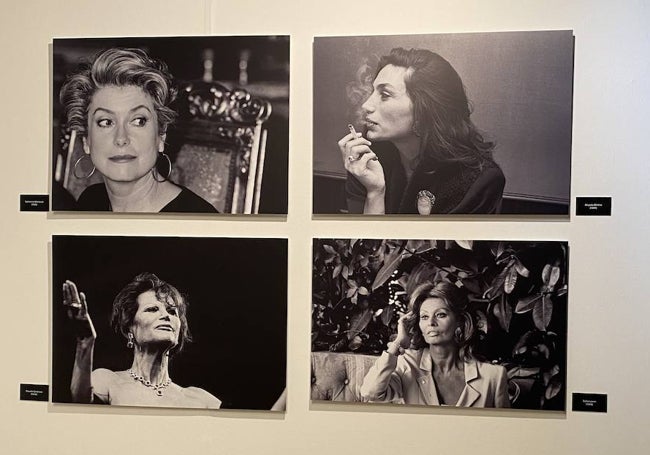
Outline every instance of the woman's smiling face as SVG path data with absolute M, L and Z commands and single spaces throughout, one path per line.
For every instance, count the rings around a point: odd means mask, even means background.
M 142 346 L 142 345 L 162 343 L 168 347 L 176 346 L 178 343 L 181 326 L 178 309 L 176 306 L 165 303 L 159 301 L 154 291 L 150 290 L 140 294 L 137 298 L 138 308 L 134 317 L 131 330 L 137 345 Z
M 373 92 L 362 106 L 367 129 L 367 138 L 371 140 L 382 140 L 391 141 L 403 139 L 414 135 L 413 128 L 414 117 L 413 110 L 413 105 L 406 89 L 405 78 L 410 70 L 406 68 L 388 64 L 381 69 L 373 82 Z
M 424 301 L 421 306 L 419 312 L 419 327 L 426 343 L 430 345 L 439 345 L 455 343 L 454 338 L 454 333 L 458 325 L 457 318 L 449 308 L 444 300 L 437 297 L 431 297 Z
M 159 135 L 157 116 L 151 96 L 139 87 L 129 85 L 127 86 L 106 86 L 98 89 L 92 97 L 88 110 L 88 136 L 84 141 L 84 151 L 89 153 L 93 163 L 106 179 L 118 182 L 133 182 L 145 176 L 155 165 L 158 152 L 163 150 L 165 135 Z

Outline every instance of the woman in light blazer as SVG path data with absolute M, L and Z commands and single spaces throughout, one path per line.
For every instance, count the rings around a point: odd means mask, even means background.
M 365 377 L 361 390 L 362 397 L 369 401 L 389 401 L 410 404 L 485 407 L 510 407 L 507 389 L 507 375 L 504 367 L 479 361 L 472 355 L 472 347 L 476 334 L 476 329 L 468 309 L 469 302 L 465 293 L 452 283 L 442 281 L 436 284 L 426 283 L 419 286 L 411 296 L 410 311 L 399 318 L 397 338 L 391 342 Z

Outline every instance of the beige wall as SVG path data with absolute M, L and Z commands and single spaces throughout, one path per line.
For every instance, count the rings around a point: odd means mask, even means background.
M 0 452 L 13 454 L 214 453 L 237 454 L 427 453 L 572 454 L 647 453 L 650 398 L 647 388 L 650 305 L 647 292 L 649 199 L 647 146 L 649 39 L 647 29 L 650 10 L 645 1 L 523 1 L 419 0 L 404 2 L 378 0 L 361 5 L 341 0 L 308 2 L 115 0 L 110 2 L 80 0 L 50 1 L 25 0 L 4 5 L 0 23 L 0 101 L 0 129 L 5 159 L 0 183 L 1 285 L 4 310 L 0 335 L 3 357 L 0 379 Z M 613 195 L 612 218 L 576 218 L 566 221 L 511 219 L 488 222 L 464 220 L 421 222 L 311 219 L 311 48 L 313 35 L 421 33 L 544 29 L 573 29 L 575 37 L 575 73 L 572 175 L 572 196 Z M 310 265 L 311 237 L 363 237 L 548 239 L 569 240 L 571 248 L 570 281 L 568 391 L 608 393 L 610 403 L 608 414 L 568 413 L 551 416 L 525 412 L 498 413 L 478 410 L 392 408 L 311 404 L 309 400 Z M 289 215 L 286 220 L 237 218 L 220 221 L 152 217 L 76 216 L 18 212 L 18 194 L 48 192 L 50 134 L 49 47 L 52 37 L 142 35 L 186 35 L 203 34 L 291 34 L 292 83 Z M 89 234 L 288 237 L 290 258 L 288 379 L 290 408 L 285 415 L 244 412 L 212 412 L 94 408 L 18 401 L 19 383 L 48 383 L 50 366 L 50 288 L 49 243 L 51 234 Z

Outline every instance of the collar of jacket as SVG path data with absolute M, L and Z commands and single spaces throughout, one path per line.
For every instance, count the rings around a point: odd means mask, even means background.
M 433 365 L 432 359 L 428 347 L 421 350 L 421 357 L 419 363 L 420 373 L 417 378 L 417 383 L 423 396 L 425 403 L 429 405 L 440 405 L 432 373 Z M 478 400 L 481 394 L 471 383 L 479 378 L 478 366 L 476 360 L 463 361 L 464 365 L 465 386 L 455 406 L 460 406 L 469 407 Z

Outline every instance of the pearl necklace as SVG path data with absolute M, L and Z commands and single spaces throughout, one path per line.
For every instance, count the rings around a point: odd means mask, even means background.
M 132 378 L 137 381 L 141 383 L 145 386 L 154 390 L 158 396 L 162 396 L 165 388 L 169 386 L 172 382 L 170 378 L 165 381 L 161 383 L 156 384 L 152 384 L 149 380 L 145 380 L 142 375 L 138 375 L 130 368 L 128 371 Z

